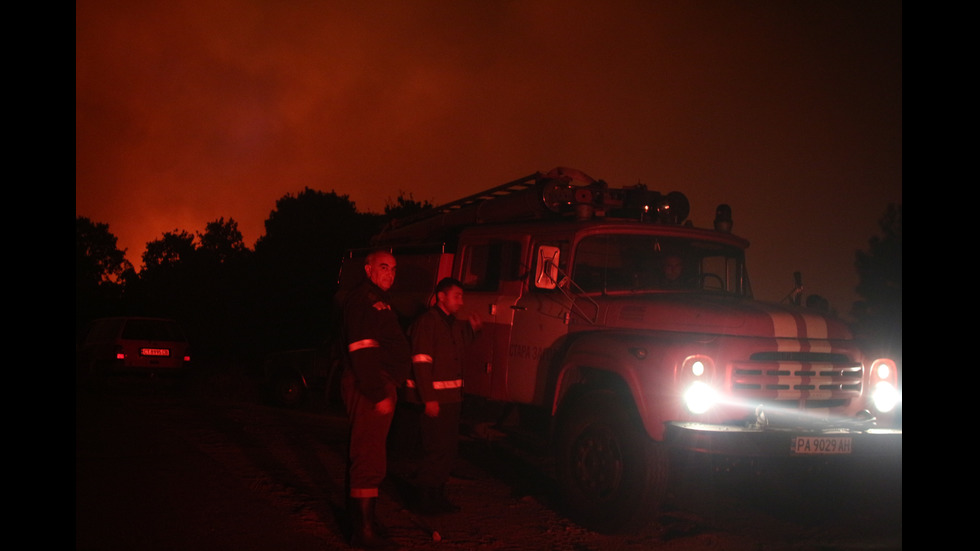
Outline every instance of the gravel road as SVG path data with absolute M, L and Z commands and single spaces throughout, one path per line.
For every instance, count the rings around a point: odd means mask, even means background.
M 230 392 L 224 384 L 165 385 L 127 382 L 94 392 L 79 388 L 76 398 L 76 548 L 82 550 L 289 550 L 345 549 L 343 495 L 347 420 L 337 410 L 317 404 L 300 410 L 284 410 L 263 405 L 257 392 Z M 394 539 L 407 550 L 551 550 L 555 551 L 644 550 L 724 550 L 728 551 L 902 549 L 901 461 L 891 468 L 876 471 L 850 466 L 805 471 L 778 466 L 740 473 L 693 462 L 679 466 L 665 510 L 641 529 L 627 535 L 603 535 L 584 529 L 562 516 L 554 496 L 549 461 L 529 448 L 480 425 L 470 425 L 461 447 L 461 459 L 447 490 L 462 511 L 434 519 L 418 518 L 401 507 L 400 475 L 411 467 L 411 454 L 395 441 L 389 477 L 379 504 L 379 514 Z

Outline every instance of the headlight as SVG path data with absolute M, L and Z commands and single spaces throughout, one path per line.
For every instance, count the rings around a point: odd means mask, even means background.
M 695 360 L 691 365 L 691 373 L 696 377 L 702 377 L 705 371 L 705 367 L 704 362 L 700 360 Z
M 689 411 L 696 414 L 700 414 L 706 412 L 716 403 L 717 399 L 715 390 L 709 385 L 701 381 L 695 381 L 689 385 L 684 395 L 684 402 Z
M 682 389 L 684 404 L 691 413 L 698 414 L 704 413 L 713 407 L 717 402 L 717 393 L 711 385 L 714 369 L 713 361 L 707 356 L 696 355 L 685 358 L 678 373 L 679 388 Z
M 874 388 L 872 399 L 875 407 L 879 411 L 885 413 L 889 412 L 895 408 L 901 399 L 900 394 L 896 388 L 890 382 L 879 382 Z
M 874 361 L 871 368 L 871 378 L 872 392 L 871 399 L 874 406 L 879 412 L 886 413 L 893 410 L 901 400 L 901 395 L 897 387 L 897 369 L 894 360 L 881 358 Z

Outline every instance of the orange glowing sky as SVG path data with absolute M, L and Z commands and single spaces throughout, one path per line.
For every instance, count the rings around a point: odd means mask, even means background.
M 778 300 L 792 289 L 792 272 L 800 269 L 808 292 L 823 294 L 842 315 L 855 299 L 854 251 L 865 248 L 888 204 L 902 201 L 902 2 L 890 0 L 614 0 L 609 2 L 512 0 L 177 0 L 159 1 L 77 0 L 76 5 L 76 214 L 106 224 L 138 268 L 146 243 L 176 229 L 197 233 L 217 218 L 234 219 L 252 248 L 278 198 L 310 188 L 347 194 L 361 211 L 380 212 L 402 192 L 437 205 L 532 173 L 567 165 L 619 188 L 641 182 L 653 190 L 685 192 L 691 200 L 694 224 L 709 227 L 717 203 L 728 202 L 733 207 L 736 233 L 748 238 L 753 287 L 758 298 Z

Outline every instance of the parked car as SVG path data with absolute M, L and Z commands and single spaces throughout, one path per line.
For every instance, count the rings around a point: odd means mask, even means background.
M 171 375 L 186 372 L 190 362 L 190 345 L 179 323 L 172 319 L 148 317 L 112 317 L 96 319 L 89 323 L 76 342 L 76 358 L 79 378 L 117 374 Z

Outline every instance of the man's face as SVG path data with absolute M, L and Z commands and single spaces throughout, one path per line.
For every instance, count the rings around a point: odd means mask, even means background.
M 387 253 L 377 253 L 365 267 L 367 277 L 376 285 L 383 290 L 387 291 L 393 284 L 396 272 L 396 262 L 393 256 Z
M 459 286 L 454 286 L 445 291 L 441 291 L 437 293 L 437 300 L 440 307 L 448 314 L 456 314 L 463 305 L 463 291 Z

